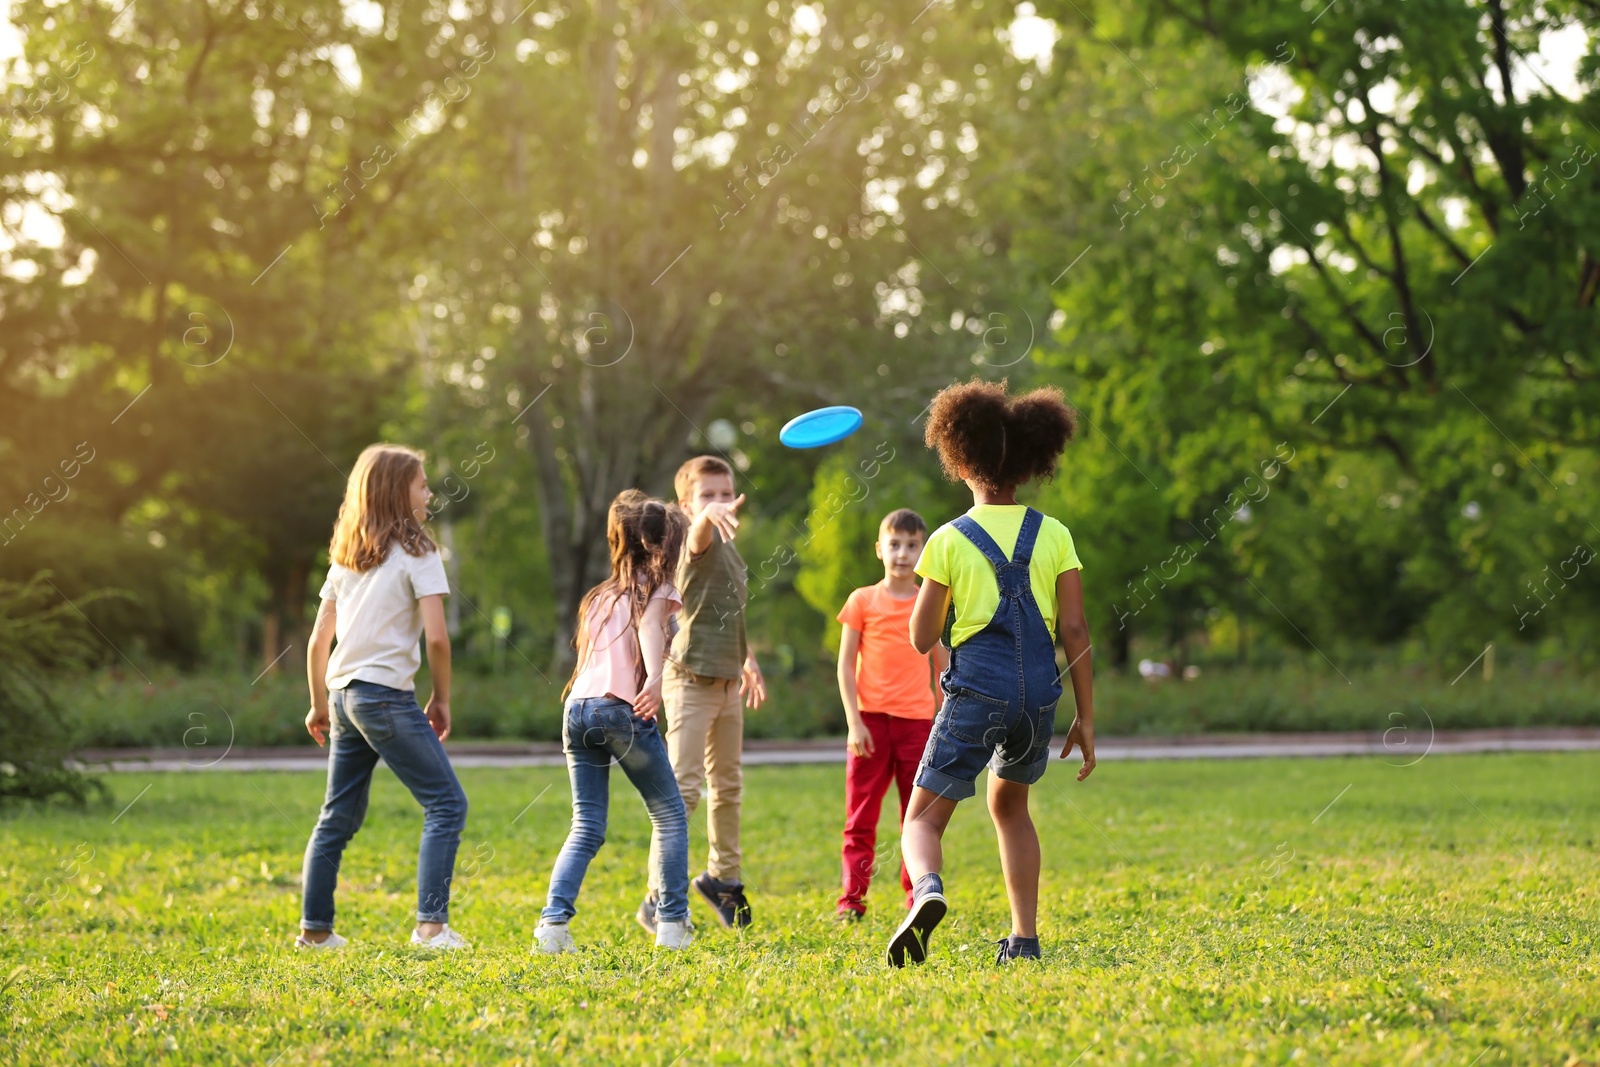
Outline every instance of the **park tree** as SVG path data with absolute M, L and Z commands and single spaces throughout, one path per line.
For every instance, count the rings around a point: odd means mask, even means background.
M 493 44 L 464 82 L 453 151 L 421 195 L 431 226 L 432 265 L 418 276 L 416 293 L 436 314 L 439 379 L 455 382 L 488 426 L 515 426 L 531 455 L 562 659 L 578 599 L 603 571 L 605 508 L 618 489 L 634 485 L 670 494 L 672 471 L 692 452 L 722 449 L 741 470 L 791 410 L 849 401 L 909 427 L 935 388 L 970 364 L 972 334 L 951 343 L 950 309 L 981 305 L 1010 265 L 992 240 L 999 218 L 980 216 L 974 185 L 997 161 L 978 161 L 985 125 L 1017 92 L 1003 35 L 1012 15 L 1000 7 L 743 2 L 688 14 L 668 4 L 605 2 L 577 7 L 490 10 L 483 36 Z M 755 474 L 803 509 L 814 465 L 778 460 L 801 479 L 786 488 L 768 471 Z M 715 418 L 750 429 L 744 447 L 718 442 L 707 428 Z
M 119 7 L 89 5 L 69 18 L 57 4 L 19 3 L 10 10 L 24 43 L 9 86 L 10 120 L 0 162 L 11 267 L 0 280 L 0 400 L 10 473 L 34 479 L 83 442 L 97 455 L 78 478 L 71 522 L 113 543 L 130 531 L 199 555 L 208 570 L 256 574 L 267 595 L 260 631 L 263 664 L 302 644 L 308 577 L 330 529 L 350 461 L 381 429 L 402 392 L 413 350 L 394 276 L 415 229 L 392 205 L 435 159 L 433 99 L 448 70 L 437 45 L 456 32 L 447 13 L 384 7 L 371 25 L 355 24 L 341 3 L 149 2 Z M 377 136 L 395 145 L 381 168 L 372 157 Z
M 1229 521 L 1211 566 L 1185 567 L 1161 603 L 1231 611 L 1241 579 L 1254 584 L 1240 608 L 1300 647 L 1345 637 L 1384 642 L 1417 631 L 1451 653 L 1518 630 L 1510 602 L 1521 581 L 1593 534 L 1592 472 L 1595 254 L 1600 187 L 1591 164 L 1600 142 L 1587 118 L 1594 60 L 1583 54 L 1571 82 L 1556 88 L 1541 73 L 1541 51 L 1593 32 L 1596 12 L 1585 4 L 1335 4 L 1313 11 L 1255 3 L 1172 3 L 1140 9 L 1041 4 L 1064 30 L 1041 94 L 1040 113 L 1064 133 L 1091 116 L 1086 138 L 1037 136 L 1037 173 L 1064 179 L 1027 185 L 1037 226 L 1027 239 L 1045 247 L 1070 234 L 1087 253 L 1055 289 L 1065 321 L 1049 358 L 1102 435 L 1090 448 L 1121 460 L 1068 474 L 1060 498 L 1088 515 L 1114 482 L 1154 495 L 1170 547 L 1186 542 L 1220 504 Z M 1296 454 L 1273 496 L 1239 522 L 1237 487 L 1282 442 Z M 1118 559 L 1097 594 L 1115 598 L 1169 550 Z M 1329 607 L 1326 591 L 1354 585 L 1361 607 Z M 1043 268 L 1048 256 L 1023 248 Z

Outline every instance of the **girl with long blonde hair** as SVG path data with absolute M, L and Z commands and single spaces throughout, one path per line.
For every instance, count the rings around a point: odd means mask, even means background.
M 450 646 L 442 602 L 450 588 L 441 557 L 425 528 L 430 498 L 422 453 L 398 445 L 376 444 L 364 449 L 351 472 L 329 549 L 330 565 L 307 655 L 311 707 L 305 725 L 317 743 L 330 745 L 326 798 L 304 858 L 302 920 L 298 948 L 340 948 L 347 940 L 334 932 L 334 894 L 344 848 L 363 823 L 374 768 L 381 757 L 425 809 L 417 873 L 417 924 L 410 943 L 430 948 L 461 949 L 467 944 L 448 924 L 449 888 L 468 803 L 442 744 L 450 731 Z M 413 679 L 420 666 L 419 639 L 425 634 L 432 686 L 426 712 L 416 702 Z

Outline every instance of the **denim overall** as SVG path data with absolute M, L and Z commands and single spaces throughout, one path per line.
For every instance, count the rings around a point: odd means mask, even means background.
M 986 531 L 967 515 L 951 524 L 980 550 L 994 568 L 1001 603 L 989 623 L 952 650 L 950 665 L 941 679 L 945 700 L 938 714 L 916 778 L 917 785 L 956 801 L 973 796 L 975 779 L 986 763 L 998 778 L 1025 784 L 1037 783 L 1047 767 L 1056 707 L 1062 691 L 1050 632 L 1033 595 L 1030 578 L 1030 558 L 1044 517 L 1036 509 L 1028 508 L 1010 561 Z

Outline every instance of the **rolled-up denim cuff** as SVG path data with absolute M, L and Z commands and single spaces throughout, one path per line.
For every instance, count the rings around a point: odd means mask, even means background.
M 325 932 L 331 932 L 334 927 L 332 922 L 315 921 L 302 919 L 300 925 L 302 931 Z
M 975 787 L 973 782 L 964 782 L 932 767 L 924 766 L 918 770 L 914 784 L 946 798 L 958 801 L 970 798 L 975 795 Z
M 430 912 L 424 912 L 419 910 L 417 914 L 416 921 L 419 923 L 427 922 L 444 924 L 448 922 L 448 911 Z
M 1003 780 L 1015 783 L 1029 785 L 1036 784 L 1043 776 L 1049 765 L 1049 751 L 1047 747 L 1042 758 L 1030 763 L 1011 763 L 1003 761 L 997 753 L 990 765 L 991 773 Z

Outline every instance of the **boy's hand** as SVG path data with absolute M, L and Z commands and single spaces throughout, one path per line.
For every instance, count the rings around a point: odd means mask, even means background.
M 329 712 L 326 707 L 319 708 L 314 705 L 309 711 L 305 721 L 306 728 L 319 746 L 325 746 L 330 723 Z
M 1094 752 L 1094 730 L 1092 721 L 1086 722 L 1081 718 L 1075 718 L 1060 756 L 1063 759 L 1067 758 L 1074 746 L 1078 746 L 1082 755 L 1082 765 L 1077 777 L 1077 781 L 1083 781 L 1093 772 L 1096 763 Z
M 740 694 L 745 700 L 747 707 L 753 710 L 759 708 L 766 698 L 766 690 L 762 674 L 754 657 L 750 656 L 746 660 L 741 673 Z
M 745 502 L 745 495 L 742 493 L 731 502 L 714 501 L 705 505 L 700 516 L 717 530 L 725 540 L 731 541 L 735 539 L 739 521 L 736 510 Z
M 848 735 L 847 748 L 850 755 L 860 758 L 866 758 L 872 756 L 875 750 L 872 734 L 863 726 L 850 725 Z
M 654 721 L 663 705 L 662 692 L 663 679 L 659 677 L 648 682 L 632 703 L 635 717 L 644 721 Z
M 451 711 L 449 701 L 442 701 L 436 696 L 431 696 L 426 711 L 426 715 L 440 741 L 446 740 L 451 731 Z

